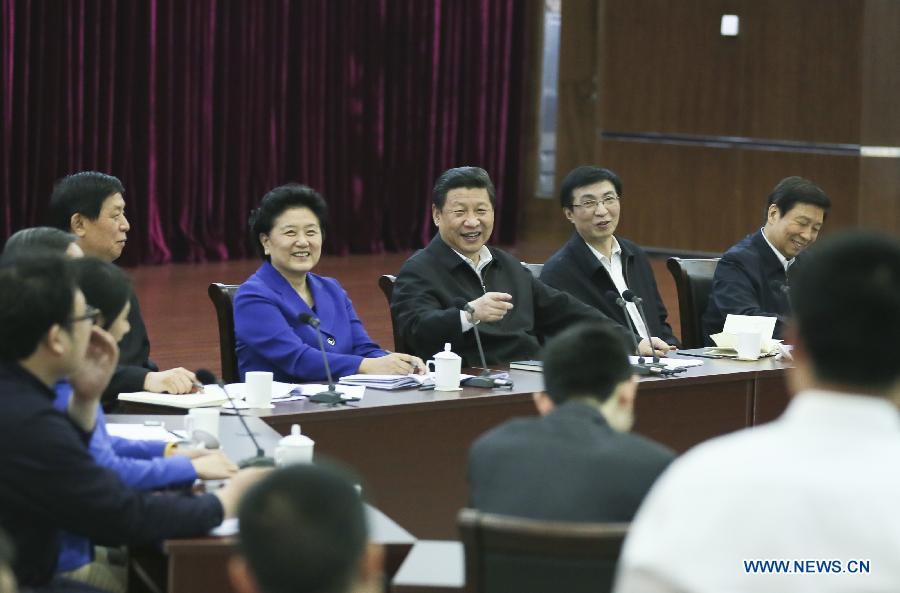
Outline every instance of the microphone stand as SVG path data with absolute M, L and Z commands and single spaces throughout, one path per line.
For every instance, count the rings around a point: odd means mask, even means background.
M 633 322 L 627 309 L 627 304 L 624 298 L 614 291 L 611 290 L 606 293 L 607 298 L 614 300 L 615 304 L 622 308 L 624 316 L 628 325 L 633 331 L 629 331 L 634 349 L 635 354 L 638 356 L 638 363 L 630 365 L 635 373 L 640 376 L 660 375 L 663 374 L 664 367 L 658 364 L 658 359 L 656 360 L 657 364 L 653 364 L 645 363 L 646 359 L 640 354 L 639 345 L 637 338 L 637 329 Z
M 328 389 L 310 396 L 309 401 L 316 403 L 323 403 L 332 405 L 336 405 L 344 402 L 341 394 L 337 391 L 330 368 L 320 328 L 320 320 L 307 313 L 300 313 L 299 320 L 303 323 L 310 325 L 315 329 L 320 350 L 322 355 L 328 383 Z
M 480 338 L 480 333 L 478 328 L 478 324 L 473 324 L 473 330 L 475 335 L 476 343 L 482 366 L 482 371 L 480 375 L 476 377 L 472 377 L 465 380 L 465 385 L 469 387 L 484 388 L 493 388 L 497 386 L 494 378 L 490 376 L 490 371 L 487 366 L 483 348 Z M 474 309 L 469 303 L 460 298 L 457 303 L 457 307 L 470 314 L 474 318 Z M 508 385 L 503 385 L 511 387 L 511 383 Z
M 219 386 L 234 409 L 235 413 L 253 444 L 256 449 L 256 455 L 242 460 L 237 463 L 240 468 L 255 467 L 274 467 L 275 463 L 274 459 L 265 455 L 265 451 L 259 444 L 251 430 L 249 428 L 243 415 L 234 400 L 228 392 L 223 382 L 217 379 L 211 372 L 207 371 L 207 377 L 214 379 L 210 382 Z M 198 371 L 196 375 L 201 375 L 202 371 Z

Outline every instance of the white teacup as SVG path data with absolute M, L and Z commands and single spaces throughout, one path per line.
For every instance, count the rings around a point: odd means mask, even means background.
M 460 389 L 461 358 L 450 350 L 450 344 L 446 343 L 443 351 L 436 354 L 433 359 L 426 362 L 429 371 L 434 372 L 435 378 L 435 390 L 440 391 L 455 391 Z
M 184 429 L 189 440 L 195 430 L 202 430 L 219 439 L 220 430 L 219 429 L 220 416 L 219 409 L 215 408 L 192 408 L 188 412 L 184 420 Z
M 246 401 L 249 407 L 254 408 L 269 408 L 271 405 L 273 377 L 273 373 L 266 371 L 250 371 L 245 374 L 245 385 Z
M 760 358 L 761 350 L 761 343 L 762 337 L 759 332 L 740 332 L 736 334 L 736 344 L 737 358 L 741 360 L 756 360 Z

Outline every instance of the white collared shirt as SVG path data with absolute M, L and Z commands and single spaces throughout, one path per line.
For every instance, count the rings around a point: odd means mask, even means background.
M 877 397 L 826 391 L 806 391 L 795 396 L 779 420 L 702 443 L 676 460 L 654 485 L 632 523 L 619 563 L 616 593 L 690 592 L 695 593 L 796 593 L 879 592 L 900 591 L 900 515 L 897 511 L 900 489 L 900 413 L 890 401 Z M 761 560 L 788 561 L 787 572 L 762 572 L 758 563 L 755 570 L 746 563 Z M 808 561 L 840 561 L 839 573 L 801 570 Z M 869 573 L 853 572 L 850 561 L 868 561 Z
M 786 259 L 784 255 L 770 242 L 764 231 L 764 226 L 760 231 L 766 242 L 778 258 L 780 262 L 784 268 L 786 273 L 790 265 L 794 262 L 794 258 L 789 259 L 791 260 Z
M 585 242 L 587 246 L 604 267 L 608 273 L 620 295 L 628 288 L 624 276 L 621 253 L 622 253 L 621 247 L 615 237 L 612 237 L 613 243 L 612 247 L 611 258 L 608 258 L 588 243 Z M 642 338 L 650 338 L 648 330 L 641 317 L 635 304 L 630 302 L 626 305 L 626 309 L 637 332 Z M 643 298 L 644 295 L 636 295 Z
M 479 260 L 478 264 L 468 257 L 457 251 L 452 250 L 461 258 L 474 270 L 478 277 L 482 287 L 483 292 L 486 292 L 482 275 L 482 271 L 493 259 L 491 252 L 486 245 L 483 245 L 479 252 Z M 473 325 L 468 319 L 465 311 L 460 311 L 461 328 L 464 333 L 472 329 Z

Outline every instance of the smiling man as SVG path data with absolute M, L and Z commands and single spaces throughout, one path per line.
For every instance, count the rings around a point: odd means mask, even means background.
M 413 354 L 429 359 L 448 342 L 463 359 L 464 366 L 480 366 L 473 328 L 478 323 L 487 363 L 495 364 L 536 357 L 542 338 L 553 335 L 576 322 L 591 320 L 613 325 L 609 318 L 565 293 L 545 285 L 534 277 L 516 258 L 499 249 L 486 247 L 494 225 L 494 187 L 487 173 L 478 167 L 461 167 L 446 171 L 438 179 L 432 192 L 432 215 L 439 232 L 427 247 L 410 257 L 399 272 L 392 296 L 391 311 L 400 333 Z M 462 312 L 456 305 L 461 298 L 471 306 L 472 313 Z M 650 354 L 651 340 L 640 340 L 641 353 Z M 661 353 L 669 348 L 664 342 L 654 338 L 652 343 Z
M 560 185 L 560 202 L 567 220 L 572 223 L 574 230 L 571 239 L 544 264 L 540 278 L 544 283 L 570 294 L 583 302 L 596 308 L 626 328 L 634 327 L 642 337 L 656 336 L 675 348 L 678 343 L 667 320 L 667 311 L 658 290 L 653 271 L 646 253 L 636 244 L 616 235 L 622 208 L 623 185 L 621 179 L 611 170 L 594 166 L 580 166 L 570 172 Z M 635 304 L 627 303 L 627 313 L 607 296 L 611 291 L 618 295 L 629 289 L 642 299 L 647 322 L 643 321 Z
M 788 274 L 798 255 L 816 240 L 832 203 L 823 190 L 809 180 L 794 176 L 781 180 L 769 195 L 765 225 L 758 231 L 750 234 L 726 252 L 717 266 L 707 309 L 703 318 L 704 333 L 710 345 L 709 335 L 721 332 L 728 314 L 777 317 L 774 338 L 783 339 L 785 323 L 791 312 L 789 297 Z
M 99 172 L 87 171 L 73 174 L 61 179 L 54 188 L 50 203 L 50 221 L 52 226 L 76 235 L 78 243 L 85 255 L 112 262 L 120 257 L 127 241 L 127 235 L 131 227 L 125 213 L 124 187 L 118 178 Z M 193 373 L 181 367 L 162 371 L 149 358 L 150 344 L 136 295 L 132 293 L 129 320 L 132 329 L 120 342 L 120 364 L 102 398 L 103 405 L 108 411 L 115 406 L 118 393 L 142 391 L 178 393 L 190 393 L 196 380 Z

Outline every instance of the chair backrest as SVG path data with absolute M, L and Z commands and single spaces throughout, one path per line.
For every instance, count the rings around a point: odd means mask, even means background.
M 482 513 L 473 509 L 463 509 L 458 516 L 457 521 L 465 551 L 466 590 L 472 593 L 543 593 L 549 591 L 563 591 L 567 593 L 602 593 L 611 590 L 617 562 L 629 523 L 576 523 L 534 520 Z
M 524 262 L 521 262 L 522 265 L 531 272 L 534 278 L 539 278 L 544 264 L 536 264 Z
M 393 315 L 390 311 L 391 300 L 394 286 L 397 277 L 393 275 L 381 275 L 378 280 L 378 285 L 385 297 L 387 302 L 391 319 L 394 343 L 394 351 L 408 353 L 406 347 L 398 331 L 398 327 Z
M 713 277 L 719 258 L 703 259 L 684 259 L 672 257 L 667 260 L 667 267 L 675 281 L 679 305 L 681 332 L 681 341 L 684 348 L 698 348 L 704 345 L 705 338 L 703 334 L 702 317 L 706 309 L 712 286 Z
M 222 371 L 222 380 L 226 383 L 240 382 L 237 357 L 235 348 L 236 344 L 233 311 L 233 298 L 240 285 L 230 285 L 218 283 L 211 283 L 208 288 L 208 293 L 216 311 L 218 323 L 220 356 Z

